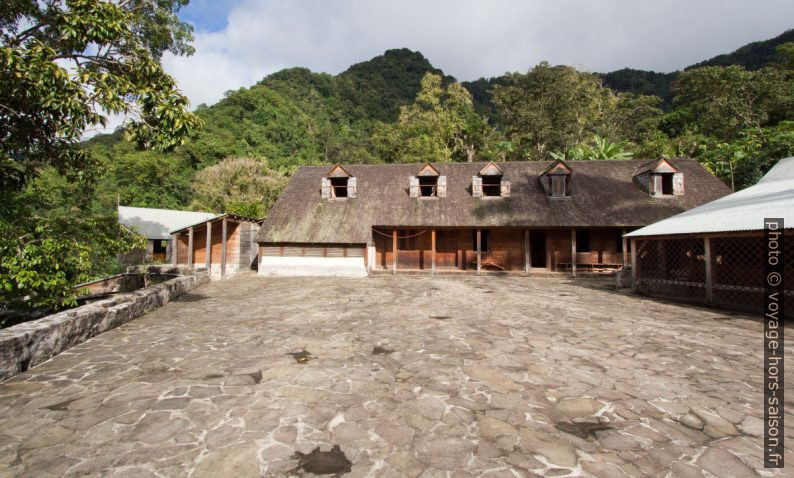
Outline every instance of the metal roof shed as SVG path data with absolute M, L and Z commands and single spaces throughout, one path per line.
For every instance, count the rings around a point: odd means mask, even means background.
M 741 310 L 757 312 L 763 310 L 765 249 L 764 232 L 764 218 L 782 218 L 784 222 L 783 239 L 784 269 L 783 296 L 785 317 L 794 317 L 794 216 L 794 157 L 780 160 L 756 185 L 626 234 L 632 243 L 632 283 L 635 290 L 643 294 L 704 302 Z

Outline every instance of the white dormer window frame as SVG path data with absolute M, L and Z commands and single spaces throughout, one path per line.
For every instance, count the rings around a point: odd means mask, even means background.
M 644 181 L 640 178 L 640 184 L 646 185 L 649 195 L 656 198 L 666 198 L 684 195 L 684 175 L 678 169 L 665 159 L 660 159 L 654 167 L 644 173 L 646 178 Z
M 426 163 L 415 176 L 409 177 L 409 193 L 410 197 L 415 197 L 421 199 L 441 198 L 446 197 L 447 189 L 447 180 L 446 176 L 440 174 L 439 170 L 434 167 L 429 163 Z
M 496 163 L 491 162 L 482 169 L 477 175 L 472 177 L 472 196 L 486 198 L 510 197 L 510 182 L 504 179 L 504 174 L 501 168 Z
M 329 172 L 326 177 L 322 178 L 321 190 L 321 194 L 324 199 L 338 199 L 343 200 L 356 197 L 357 191 L 357 179 L 344 169 L 341 165 L 337 164 Z

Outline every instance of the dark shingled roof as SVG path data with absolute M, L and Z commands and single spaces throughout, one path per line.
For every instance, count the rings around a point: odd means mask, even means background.
M 427 227 L 607 227 L 611 226 L 633 228 L 647 225 L 726 195 L 731 190 L 694 160 L 677 159 L 669 162 L 684 174 L 685 195 L 652 199 L 632 178 L 648 160 L 586 161 L 567 161 L 572 170 L 570 198 L 549 198 L 538 178 L 551 163 L 527 161 L 499 163 L 505 179 L 511 181 L 511 197 L 473 197 L 471 193 L 472 178 L 488 163 L 437 163 L 433 165 L 447 178 L 447 198 L 410 198 L 409 193 L 409 177 L 416 175 L 422 164 L 354 165 L 344 166 L 357 180 L 357 197 L 346 199 L 321 199 L 321 179 L 329 174 L 330 166 L 302 167 L 296 171 L 262 225 L 257 237 L 258 242 L 328 243 L 368 243 L 372 226 Z

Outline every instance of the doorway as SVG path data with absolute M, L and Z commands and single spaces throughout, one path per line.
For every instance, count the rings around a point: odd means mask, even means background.
M 546 238 L 545 231 L 541 230 L 531 230 L 530 233 L 531 255 L 531 264 L 533 268 L 547 268 L 546 259 Z

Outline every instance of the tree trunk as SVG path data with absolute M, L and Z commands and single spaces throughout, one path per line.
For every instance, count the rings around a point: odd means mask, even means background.
M 468 144 L 464 147 L 466 148 L 467 158 L 468 162 L 473 162 L 475 157 L 476 151 L 476 147 L 472 144 Z

